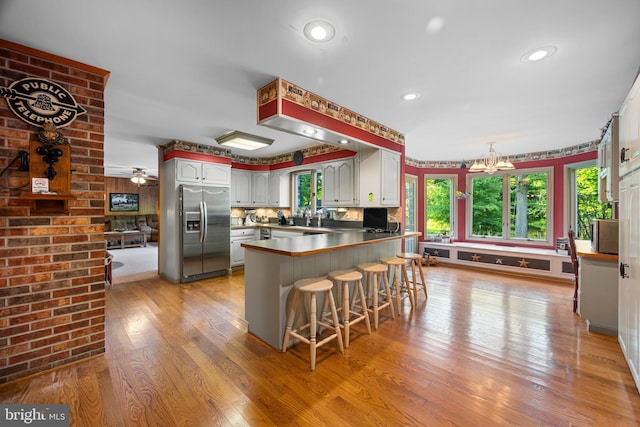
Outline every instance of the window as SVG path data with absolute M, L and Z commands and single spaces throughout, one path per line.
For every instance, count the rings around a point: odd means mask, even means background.
M 301 171 L 292 174 L 293 186 L 293 210 L 296 215 L 301 215 L 306 212 L 311 213 L 317 212 L 322 206 L 322 176 L 321 172 L 313 171 Z
M 468 184 L 472 197 L 467 205 L 470 231 L 468 238 L 484 238 L 496 240 L 517 240 L 521 243 L 530 242 L 552 244 L 552 217 L 551 213 L 552 191 L 552 168 L 521 170 L 499 175 L 468 175 Z
M 456 180 L 454 176 L 425 176 L 425 237 L 437 235 L 444 233 L 451 234 L 455 233 L 454 221 L 455 213 L 455 196 L 454 191 Z
M 613 212 L 611 202 L 599 202 L 598 189 L 599 181 L 598 172 L 598 168 L 595 161 L 566 165 L 567 179 L 568 184 L 566 192 L 567 196 L 565 203 L 567 215 L 564 222 L 568 224 L 567 230 L 570 228 L 576 231 L 577 239 L 590 240 L 590 224 L 591 220 L 596 218 L 611 219 Z

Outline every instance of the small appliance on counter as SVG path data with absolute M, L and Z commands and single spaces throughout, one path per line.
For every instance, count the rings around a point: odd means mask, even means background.
M 245 218 L 245 225 L 250 226 L 255 225 L 257 224 L 256 215 L 256 211 L 254 210 L 245 210 L 246 217 Z
M 591 233 L 591 246 L 593 250 L 600 253 L 613 254 L 618 255 L 618 248 L 619 236 L 618 238 L 619 222 L 617 219 L 595 219 L 590 223 Z

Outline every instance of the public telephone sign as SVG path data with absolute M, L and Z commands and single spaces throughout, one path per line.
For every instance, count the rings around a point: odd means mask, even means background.
M 58 84 L 47 80 L 36 78 L 26 78 L 14 82 L 8 87 L 0 87 L 0 95 L 7 99 L 7 104 L 14 114 L 24 121 L 34 126 L 41 127 L 46 123 L 51 123 L 58 128 L 71 124 L 78 116 L 86 113 L 85 109 L 77 104 L 72 95 L 64 88 Z

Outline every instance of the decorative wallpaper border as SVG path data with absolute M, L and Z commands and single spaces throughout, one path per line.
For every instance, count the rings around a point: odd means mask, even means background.
M 230 151 L 214 146 L 200 144 L 179 140 L 174 140 L 167 144 L 160 146 L 164 155 L 174 150 L 180 150 L 230 158 L 235 163 L 251 165 L 273 165 L 293 161 L 293 152 L 269 157 L 249 157 L 232 155 Z M 595 151 L 599 141 L 585 143 L 560 149 L 510 156 L 510 160 L 514 163 L 566 157 L 572 155 Z M 405 156 L 405 165 L 421 168 L 461 168 L 462 161 L 419 161 Z M 315 146 L 301 149 L 305 158 L 319 155 L 343 150 L 336 146 L 328 144 L 322 144 Z
M 534 161 L 548 159 L 560 158 L 588 152 L 596 151 L 600 140 L 593 141 L 572 146 L 553 150 L 530 153 L 508 156 L 512 163 Z M 405 157 L 405 164 L 415 167 L 422 168 L 461 168 L 462 161 L 423 161 Z M 466 162 L 470 167 L 471 160 Z
M 250 165 L 265 165 L 269 166 L 293 161 L 293 152 L 281 154 L 270 157 L 249 157 L 234 155 L 228 150 L 217 147 L 200 144 L 179 140 L 174 140 L 167 144 L 160 146 L 163 156 L 173 151 L 178 150 L 229 158 L 235 163 Z M 344 150 L 339 147 L 327 144 L 322 144 L 316 146 L 300 149 L 305 158 Z

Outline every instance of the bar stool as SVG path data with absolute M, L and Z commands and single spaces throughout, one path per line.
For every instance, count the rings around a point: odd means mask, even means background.
M 409 287 L 409 281 L 406 266 L 406 261 L 397 257 L 386 257 L 381 259 L 382 262 L 388 265 L 389 269 L 387 281 L 391 281 L 391 275 L 393 272 L 393 281 L 391 287 L 394 291 L 392 295 L 396 302 L 398 312 L 400 312 L 401 304 L 404 299 L 408 298 L 413 308 L 414 304 L 414 299 L 410 288 Z
M 337 339 L 340 352 L 344 353 L 343 343 L 335 303 L 332 292 L 333 284 L 330 280 L 322 278 L 306 278 L 294 282 L 294 293 L 287 319 L 287 324 L 283 341 L 282 351 L 286 352 L 290 337 L 296 338 L 310 345 L 310 365 L 311 371 L 315 371 L 316 359 L 316 349 L 333 339 Z M 309 318 L 309 322 L 294 329 L 293 327 L 298 299 L 301 293 L 310 295 Z M 323 293 L 328 302 L 331 313 L 333 324 L 331 325 L 316 317 L 317 313 L 317 293 Z M 318 325 L 328 328 L 334 328 L 334 333 L 325 338 L 321 342 L 316 342 L 317 328 Z M 304 337 L 301 333 L 304 329 L 309 329 L 309 338 Z
M 378 330 L 379 318 L 379 313 L 382 309 L 389 307 L 391 313 L 392 319 L 395 319 L 395 312 L 391 300 L 391 293 L 386 275 L 387 267 L 385 264 L 375 263 L 361 263 L 356 267 L 365 274 L 366 278 L 367 289 L 366 294 L 368 295 L 372 294 L 373 300 L 372 310 L 374 317 L 374 329 Z M 383 304 L 379 304 L 379 296 L 381 295 L 385 298 L 385 302 Z M 383 291 L 380 290 L 380 285 L 383 285 Z
M 342 306 L 336 310 L 342 313 L 342 323 L 344 330 L 344 344 L 345 348 L 349 348 L 350 336 L 350 326 L 365 319 L 365 322 L 368 334 L 371 334 L 371 330 L 365 294 L 362 282 L 363 276 L 361 272 L 354 270 L 338 270 L 333 271 L 328 274 L 329 279 L 333 280 L 338 286 L 339 290 L 342 294 Z M 354 305 L 350 301 L 355 299 L 355 292 L 359 294 L 361 305 L 361 312 L 353 311 Z M 353 285 L 354 287 L 351 300 L 349 297 L 350 292 L 349 285 Z M 323 316 L 326 310 L 323 309 Z M 351 318 L 352 315 L 356 317 Z
M 417 303 L 418 299 L 418 291 L 422 289 L 426 298 L 428 298 L 426 283 L 424 278 L 424 274 L 422 269 L 421 262 L 422 257 L 416 253 L 399 253 L 397 257 L 404 260 L 409 260 L 411 264 L 412 278 L 411 284 L 414 296 L 414 302 Z M 420 277 L 420 282 L 417 281 L 416 268 L 418 269 Z

